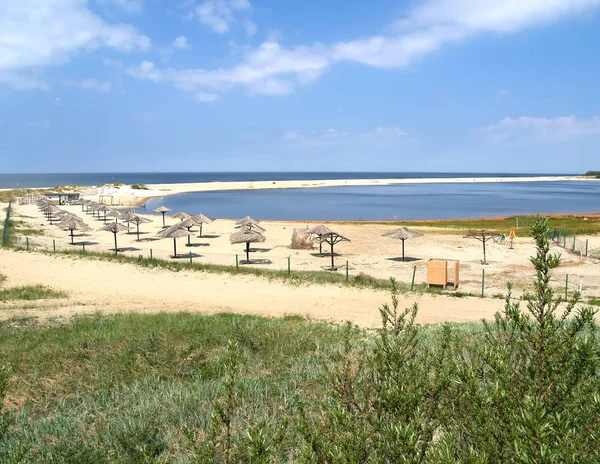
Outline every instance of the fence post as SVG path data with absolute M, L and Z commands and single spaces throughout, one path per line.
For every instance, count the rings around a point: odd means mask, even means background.
M 412 279 L 411 287 L 411 291 L 415 290 L 414 289 L 415 278 L 416 272 L 416 265 L 414 265 Z
M 239 271 L 239 258 L 237 253 L 236 256 L 236 271 Z
M 288 275 L 292 274 L 291 273 L 291 264 L 289 255 L 287 260 L 288 268 Z
M 568 288 L 569 276 L 570 275 L 566 274 L 565 292 L 565 300 L 569 299 L 568 298 Z
M 482 288 L 481 297 L 484 298 L 485 292 L 485 269 L 483 269 L 482 272 Z
M 349 268 L 349 263 L 350 262 L 346 261 L 346 281 L 350 280 L 349 279 L 349 272 L 348 274 Z
M 585 255 L 587 258 L 588 254 L 589 244 L 589 239 L 586 239 L 586 246 Z
M 191 265 L 193 263 L 192 258 L 192 253 L 190 250 L 189 255 L 189 259 Z
M 576 249 L 576 236 L 574 236 L 573 239 L 573 251 L 577 250 Z
M 30 238 L 26 237 L 26 250 L 29 251 L 29 239 Z
M 85 253 L 85 244 L 82 244 L 82 254 Z
M 149 259 L 152 260 L 153 258 L 153 254 L 152 249 L 150 249 L 149 254 Z
M 55 238 L 54 240 L 53 238 L 53 251 L 56 252 Z

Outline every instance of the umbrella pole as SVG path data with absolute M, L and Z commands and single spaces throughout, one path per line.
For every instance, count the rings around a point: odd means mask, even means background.
M 74 242 L 74 231 L 75 230 L 71 229 L 71 243 L 73 246 Z
M 136 224 L 137 234 L 137 241 L 140 241 L 139 234 L 139 224 L 140 223 Z
M 249 246 L 250 242 L 246 242 L 246 247 L 247 261 L 248 265 L 250 263 L 249 256 Z
M 334 263 L 334 246 L 332 241 L 331 246 L 331 265 L 332 271 L 335 268 Z
M 172 257 L 176 258 L 177 257 L 176 248 L 176 238 L 172 239 L 174 240 L 174 256 Z
M 188 247 L 191 246 L 191 242 L 190 235 L 188 235 Z
M 322 241 L 320 236 L 319 239 L 319 254 L 322 254 Z
M 402 261 L 405 261 L 405 249 L 404 247 L 405 241 L 406 240 L 402 239 Z
M 165 212 L 162 213 L 163 219 L 162 217 L 163 221 L 163 227 L 166 227 L 165 222 Z
M 199 228 L 199 238 L 203 237 L 202 236 L 202 229 L 203 225 L 204 224 L 200 223 Z
M 114 235 L 115 251 L 115 255 L 118 251 L 117 240 L 117 234 L 115 231 Z

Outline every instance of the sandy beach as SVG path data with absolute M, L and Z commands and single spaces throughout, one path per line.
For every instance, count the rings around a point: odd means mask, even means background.
M 288 313 L 308 314 L 312 317 L 339 321 L 349 319 L 362 325 L 378 324 L 378 306 L 387 301 L 388 296 L 384 291 L 339 287 L 331 285 L 295 286 L 262 278 L 193 272 L 177 273 L 139 268 L 135 266 L 21 252 L 2 251 L 0 270 L 14 284 L 43 283 L 73 295 L 68 303 L 38 311 L 47 315 L 97 310 L 116 311 L 139 310 L 145 311 L 188 310 L 207 312 L 227 311 L 244 312 L 273 316 Z M 421 322 L 478 320 L 490 316 L 502 307 L 502 301 L 493 297 L 505 293 L 507 281 L 513 282 L 517 296 L 529 291 L 534 274 L 528 258 L 536 251 L 530 238 L 520 238 L 516 250 L 490 241 L 487 248 L 488 266 L 481 266 L 482 248 L 480 242 L 428 227 L 415 228 L 426 235 L 406 242 L 407 261 L 401 261 L 401 242 L 380 236 L 393 230 L 393 225 L 360 224 L 328 224 L 351 241 L 337 244 L 335 259 L 343 275 L 347 261 L 350 279 L 361 273 L 377 278 L 393 277 L 402 282 L 410 282 L 415 271 L 415 283 L 420 284 L 426 282 L 427 260 L 434 259 L 460 260 L 460 291 L 477 295 L 481 293 L 482 270 L 486 273 L 485 298 L 405 295 L 402 304 L 418 301 L 422 308 Z M 290 264 L 291 270 L 323 270 L 330 262 L 329 255 L 320 255 L 318 249 L 298 250 L 289 248 L 293 229 L 311 224 L 276 221 L 262 221 L 267 241 L 252 247 L 252 264 L 244 264 L 243 245 L 230 245 L 229 236 L 235 229 L 233 220 L 218 219 L 204 227 L 202 239 L 195 233 L 191 238 L 191 246 L 187 247 L 185 238 L 178 239 L 177 246 L 181 261 L 191 259 L 196 262 L 235 265 L 236 254 L 242 265 L 284 270 Z M 82 249 L 107 252 L 114 246 L 113 234 L 98 230 L 104 223 L 82 212 L 80 206 L 64 206 L 65 210 L 80 215 L 92 230 L 74 237 L 75 245 L 71 245 L 68 233 L 48 223 L 35 205 L 22 205 L 14 209 L 14 218 L 23 222 L 26 227 L 41 230 L 44 235 L 29 237 L 30 250 Z M 143 215 L 153 222 L 141 226 L 141 241 L 136 241 L 136 234 L 121 233 L 117 236 L 119 247 L 126 255 L 169 259 L 173 252 L 173 240 L 160 240 L 155 236 L 162 228 L 161 215 Z M 576 256 L 554 246 L 563 255 L 563 264 L 555 272 L 555 287 L 562 291 L 568 273 L 572 289 L 582 283 L 585 295 L 600 295 L 600 267 L 595 259 Z M 180 220 L 166 216 L 167 226 Z M 8 317 L 12 312 L 2 311 L 1 317 Z M 26 239 L 19 238 L 22 246 Z

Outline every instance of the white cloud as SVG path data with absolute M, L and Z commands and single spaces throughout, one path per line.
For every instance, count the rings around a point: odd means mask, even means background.
M 141 12 L 143 7 L 143 0 L 101 0 L 102 3 L 109 4 L 113 4 L 130 14 L 136 14 Z
M 207 91 L 220 92 L 237 87 L 245 87 L 252 93 L 263 93 L 269 95 L 286 95 L 293 91 L 296 85 L 310 85 L 331 67 L 340 62 L 352 62 L 382 68 L 403 68 L 446 45 L 474 38 L 482 34 L 506 34 L 580 14 L 600 5 L 600 0 L 429 0 L 408 11 L 405 17 L 394 23 L 390 33 L 329 44 L 317 43 L 286 48 L 282 46 L 276 38 L 270 39 L 256 48 L 245 48 L 239 64 L 229 68 L 207 69 L 201 68 L 177 70 L 152 68 L 152 76 L 147 76 L 132 69 L 132 75 L 139 78 L 171 82 L 179 88 L 190 92 Z M 245 0 L 208 0 L 194 10 L 194 15 L 218 33 L 227 32 L 234 19 L 234 11 L 249 9 L 251 5 Z
M 250 20 L 246 20 L 244 23 L 244 28 L 246 32 L 249 37 L 253 37 L 257 32 L 258 28 L 256 24 Z
M 95 79 L 89 78 L 78 81 L 66 80 L 63 82 L 66 86 L 79 88 L 84 90 L 88 90 L 103 93 L 107 93 L 111 92 L 112 88 L 112 83 L 109 81 L 102 81 Z
M 512 95 L 512 94 L 509 90 L 505 89 L 500 89 L 496 94 L 496 98 L 499 100 L 504 100 L 509 99 Z
M 195 95 L 195 99 L 200 102 L 211 102 L 215 101 L 219 99 L 218 95 L 214 93 L 210 93 L 199 91 L 201 92 L 196 93 Z
M 63 104 L 63 103 L 60 97 L 56 97 L 54 101 L 54 105 L 57 106 L 62 106 Z
M 296 130 L 291 130 L 287 131 L 282 134 L 282 139 L 291 145 L 295 145 L 299 144 L 312 146 L 323 145 L 347 141 L 357 142 L 361 140 L 363 141 L 374 142 L 378 140 L 390 142 L 401 137 L 405 137 L 407 133 L 397 126 L 391 127 L 380 126 L 371 131 L 354 133 L 345 131 L 341 131 L 334 128 L 330 128 L 322 130 L 314 130 L 306 133 Z
M 222 34 L 228 32 L 231 24 L 235 21 L 235 14 L 245 10 L 249 10 L 251 7 L 249 0 L 206 0 L 192 11 L 190 15 L 198 18 L 200 22 L 208 27 L 217 33 Z
M 190 46 L 185 36 L 180 36 L 176 38 L 175 38 L 172 43 L 173 47 L 177 48 L 178 49 L 186 49 L 190 48 Z
M 384 138 L 387 137 L 404 137 L 408 135 L 404 130 L 399 127 L 395 126 L 396 127 L 391 127 L 379 126 L 374 130 L 363 134 L 363 136 L 370 137 Z
M 549 140 L 568 140 L 580 137 L 594 135 L 600 135 L 600 116 L 595 116 L 589 119 L 579 119 L 572 115 L 567 116 L 552 118 L 522 116 L 518 118 L 505 117 L 499 122 L 477 130 L 478 131 L 491 135 L 492 139 L 497 141 L 511 138 L 524 137 L 532 138 L 544 141 Z
M 0 81 L 16 88 L 40 88 L 49 87 L 38 77 L 45 67 L 62 65 L 79 53 L 87 52 L 104 47 L 111 48 L 126 52 L 137 50 L 147 50 L 150 46 L 150 39 L 138 33 L 133 26 L 126 24 L 112 24 L 108 23 L 88 9 L 86 0 L 13 0 L 0 2 Z

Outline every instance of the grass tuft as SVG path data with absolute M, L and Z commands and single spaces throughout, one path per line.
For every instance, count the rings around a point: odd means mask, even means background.
M 4 289 L 0 289 L 0 301 L 27 301 L 43 299 L 51 299 L 66 298 L 68 295 L 64 292 L 55 290 L 49 287 L 42 285 L 34 285 L 30 286 L 17 286 Z

